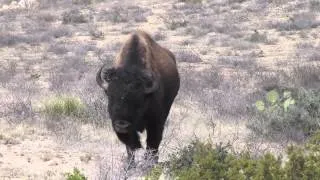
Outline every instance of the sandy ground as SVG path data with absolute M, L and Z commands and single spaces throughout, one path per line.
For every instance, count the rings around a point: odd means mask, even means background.
M 58 134 L 47 129 L 43 120 L 38 116 L 30 124 L 28 119 L 20 123 L 9 123 L 7 116 L 0 117 L 0 180 L 28 179 L 32 180 L 45 179 L 51 180 L 65 179 L 64 173 L 71 172 L 74 167 L 78 168 L 90 179 L 123 179 L 124 169 L 125 147 L 119 142 L 110 128 L 98 128 L 88 124 L 79 124 L 71 127 L 62 134 Z M 223 119 L 211 118 L 212 112 L 203 113 L 200 108 L 202 103 L 194 102 L 191 97 L 184 97 L 179 95 L 172 109 L 160 149 L 160 161 L 166 160 L 168 155 L 192 140 L 198 138 L 205 141 L 231 143 L 235 150 L 250 148 L 262 151 L 269 151 L 278 152 L 283 149 L 280 144 L 247 142 L 249 133 L 242 118 L 231 123 Z M 185 35 L 177 30 L 167 30 L 162 19 L 175 2 L 179 7 L 185 4 L 171 1 L 162 2 L 137 0 L 137 1 L 125 1 L 127 3 L 152 10 L 145 22 L 138 23 L 127 30 L 142 29 L 153 34 L 159 32 L 165 34 L 166 39 L 158 42 L 175 52 L 182 49 L 193 53 L 201 58 L 201 63 L 180 62 L 179 67 L 182 76 L 188 76 L 186 69 L 191 68 L 199 71 L 206 68 L 215 63 L 217 58 L 222 56 L 248 53 L 228 46 L 213 47 L 206 44 L 207 38 L 218 36 L 214 32 L 203 37 L 191 39 L 191 35 Z M 42 74 L 39 78 L 35 80 L 36 87 L 41 90 L 40 96 L 33 96 L 32 102 L 36 107 L 41 98 L 51 94 L 48 72 L 52 67 L 60 62 L 58 57 L 53 56 L 50 60 L 46 61 L 42 59 L 46 54 L 42 53 L 49 45 L 45 44 L 35 47 L 27 45 L 18 45 L 11 47 L 0 47 L 0 63 L 4 64 L 11 61 L 16 61 L 18 74 L 14 78 L 26 77 L 28 86 L 33 83 L 32 75 Z M 276 39 L 276 43 L 269 44 L 257 43 L 258 48 L 252 51 L 258 54 L 257 59 L 260 65 L 268 69 L 286 69 L 286 65 L 279 68 L 278 64 L 285 63 L 289 64 L 294 61 L 287 60 L 294 54 L 297 43 L 303 42 L 303 38 L 296 33 L 283 36 L 278 31 L 265 29 L 264 22 L 275 19 L 287 20 L 286 13 L 275 7 L 270 7 L 268 15 L 262 17 L 256 17 L 251 14 L 247 26 L 256 28 L 261 32 L 267 32 L 269 38 Z M 98 22 L 98 27 L 104 34 L 104 40 L 94 40 L 97 47 L 106 47 L 112 43 L 122 43 L 127 36 L 123 31 L 127 28 L 124 23 L 120 25 Z M 5 86 L 0 86 L 0 115 L 8 110 L 10 102 L 14 102 L 20 96 Z M 77 34 L 64 41 L 71 41 L 75 44 L 92 41 L 88 36 Z M 25 5 L 17 3 L 9 5 L 0 5 L 0 12 L 4 13 L 9 9 L 26 9 Z M 92 6 L 95 11 L 106 9 L 111 6 L 125 2 L 115 1 Z M 140 169 L 127 172 L 132 180 L 144 175 Z M 224 79 L 228 80 L 233 72 L 233 68 L 221 68 Z M 138 152 L 137 160 L 140 167 L 144 167 L 145 163 L 142 159 L 143 150 Z M 101 64 L 97 57 L 92 57 L 89 62 L 97 67 Z M 320 34 L 319 28 L 306 30 L 305 34 Z M 319 45 L 319 38 L 309 38 L 308 43 Z M 245 8 L 251 5 L 251 1 L 247 1 L 240 5 L 239 9 Z M 193 41 L 190 45 L 182 46 L 188 39 Z M 36 0 L 31 6 L 37 9 Z M 247 33 L 252 34 L 254 29 L 250 29 Z M 204 123 L 204 119 L 211 120 Z M 141 140 L 145 139 L 144 133 Z M 212 128 L 213 122 L 216 128 Z

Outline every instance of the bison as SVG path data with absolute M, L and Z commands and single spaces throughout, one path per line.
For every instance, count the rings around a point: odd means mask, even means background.
M 158 162 L 158 149 L 161 141 L 165 123 L 172 104 L 178 92 L 180 85 L 180 81 L 179 74 L 177 69 L 175 57 L 172 52 L 156 43 L 145 31 L 137 31 L 130 34 L 129 38 L 125 43 L 115 61 L 113 67 L 102 66 L 97 73 L 96 80 L 98 84 L 104 91 L 108 99 L 108 112 L 112 122 L 112 126 L 119 140 L 126 145 L 127 154 L 128 154 L 127 160 L 130 162 L 134 161 L 134 151 L 141 147 L 140 138 L 138 132 L 143 132 L 145 129 L 147 133 L 147 154 L 151 154 L 155 162 Z

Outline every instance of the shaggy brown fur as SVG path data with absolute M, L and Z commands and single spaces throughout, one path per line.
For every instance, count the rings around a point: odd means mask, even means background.
M 134 150 L 141 147 L 139 136 L 137 132 L 147 130 L 147 150 L 151 151 L 157 162 L 158 156 L 158 150 L 162 137 L 164 126 L 172 104 L 178 92 L 180 84 L 179 76 L 174 55 L 167 49 L 160 46 L 146 33 L 142 31 L 138 31 L 131 34 L 116 59 L 113 67 L 108 67 L 104 66 L 97 72 L 97 82 L 105 91 L 108 97 L 108 111 L 110 115 L 114 129 L 119 139 L 126 145 L 129 159 L 134 158 Z

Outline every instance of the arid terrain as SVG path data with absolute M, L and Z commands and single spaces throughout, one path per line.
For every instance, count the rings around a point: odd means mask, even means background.
M 270 141 L 256 136 L 248 129 L 247 122 L 255 122 L 248 112 L 252 105 L 269 90 L 277 86 L 312 88 L 320 88 L 320 3 L 316 0 L 172 0 L 165 1 L 153 0 L 116 1 L 106 0 L 0 0 L 0 180 L 14 179 L 28 179 L 32 180 L 45 179 L 65 179 L 65 173 L 70 172 L 76 167 L 90 179 L 123 179 L 126 173 L 130 180 L 143 177 L 148 164 L 142 160 L 143 150 L 138 151 L 138 168 L 126 172 L 123 168 L 124 159 L 126 155 L 125 146 L 118 141 L 111 127 L 107 112 L 107 100 L 95 80 L 97 70 L 104 63 L 111 64 L 129 33 L 139 29 L 146 31 L 161 45 L 168 48 L 175 54 L 181 78 L 181 88 L 169 115 L 160 149 L 160 161 L 167 159 L 169 155 L 195 139 L 217 143 L 231 143 L 235 151 L 248 150 L 253 153 L 269 152 L 280 153 L 290 140 Z M 49 101 L 61 96 L 72 97 L 78 100 L 81 105 L 81 115 L 55 114 L 47 110 Z M 142 133 L 142 141 L 146 137 Z

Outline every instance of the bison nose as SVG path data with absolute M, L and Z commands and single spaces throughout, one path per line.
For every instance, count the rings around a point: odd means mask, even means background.
M 126 133 L 128 132 L 128 128 L 131 124 L 132 123 L 122 120 L 118 120 L 113 123 L 114 125 L 114 130 L 117 132 L 122 133 Z
M 116 122 L 115 120 L 115 125 L 121 128 L 126 128 L 131 124 L 129 122 L 122 120 L 117 120 Z

